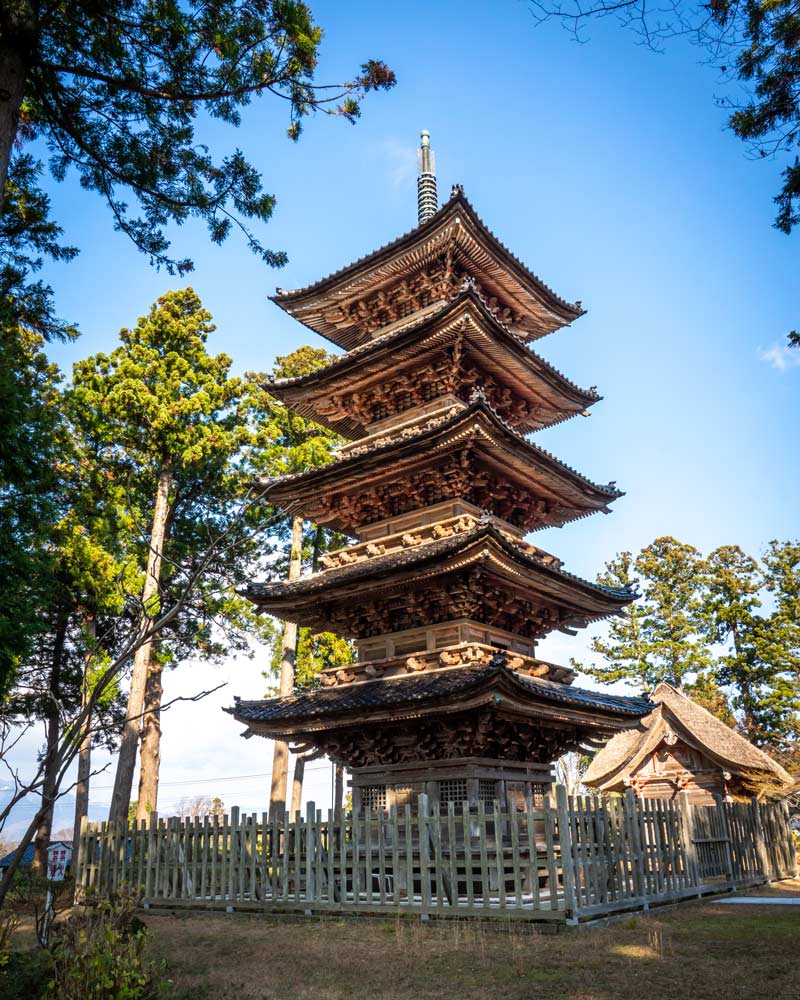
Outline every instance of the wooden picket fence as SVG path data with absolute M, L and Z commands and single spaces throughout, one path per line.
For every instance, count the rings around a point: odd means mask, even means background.
M 702 807 L 683 802 L 636 799 L 631 791 L 625 798 L 571 797 L 559 785 L 539 808 L 530 800 L 520 806 L 452 804 L 433 815 L 427 796 L 421 795 L 416 806 L 357 816 L 324 816 L 309 802 L 305 817 L 241 815 L 235 807 L 229 816 L 161 819 L 154 815 L 139 825 L 83 824 L 76 876 L 80 893 L 108 894 L 127 884 L 140 893 L 146 906 L 271 910 L 414 913 L 423 916 L 496 916 L 572 922 L 792 876 L 797 870 L 786 807 L 779 803 L 725 803 Z

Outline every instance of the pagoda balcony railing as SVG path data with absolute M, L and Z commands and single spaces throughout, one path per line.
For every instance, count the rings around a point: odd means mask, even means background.
M 438 650 L 417 652 L 350 664 L 346 666 L 330 668 L 321 671 L 319 678 L 324 687 L 405 675 L 429 671 L 486 666 L 498 652 L 498 647 L 484 643 L 471 641 L 459 643 Z M 542 678 L 569 684 L 575 678 L 575 670 L 514 651 L 506 651 L 505 665 L 509 669 L 534 678 Z
M 424 524 L 368 541 L 338 549 L 324 555 L 320 561 L 325 570 L 336 569 L 395 552 L 444 539 L 473 530 L 478 523 L 478 518 L 470 514 L 462 514 L 429 524 Z M 559 568 L 562 564 L 561 560 L 549 553 L 520 539 L 517 535 L 507 534 L 525 552 L 540 559 L 547 564 Z

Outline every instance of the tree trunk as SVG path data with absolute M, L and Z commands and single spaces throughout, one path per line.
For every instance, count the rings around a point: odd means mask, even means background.
M 335 767 L 335 780 L 334 801 L 333 806 L 335 823 L 338 827 L 342 817 L 344 794 L 344 768 L 337 764 Z
M 318 572 L 322 546 L 324 538 L 324 530 L 321 525 L 317 525 L 314 531 L 312 551 L 311 572 L 314 573 Z
M 36 830 L 32 868 L 41 874 L 45 874 L 47 870 L 47 856 L 51 833 L 58 772 L 58 753 L 61 718 L 60 690 L 62 661 L 68 621 L 68 615 L 60 611 L 57 619 L 47 696 L 48 700 L 46 714 L 46 744 L 42 790 L 42 804 L 43 810 Z
M 26 72 L 25 63 L 17 45 L 12 37 L 11 42 L 0 46 L 0 212 L 4 204 L 5 185 L 7 180 L 11 155 L 17 133 L 21 107 L 24 96 Z
M 286 808 L 289 751 L 287 742 L 279 740 L 275 742 L 269 808 L 270 816 Z M 291 694 L 294 686 L 297 643 L 297 624 L 292 622 L 284 622 L 279 689 L 280 697 Z M 288 576 L 289 582 L 300 577 L 302 563 L 302 541 L 303 521 L 302 517 L 294 517 L 292 524 L 292 536 Z
M 136 817 L 137 823 L 146 818 L 150 812 L 157 811 L 158 789 L 160 765 L 160 743 L 161 735 L 160 714 L 163 689 L 162 682 L 162 664 L 151 657 L 147 678 L 141 736 L 139 786 Z
M 290 816 L 293 817 L 301 810 L 302 802 L 302 792 L 304 776 L 305 759 L 302 755 L 296 758 L 293 778 Z
M 75 791 L 76 797 L 73 837 L 73 869 L 78 857 L 81 823 L 88 814 L 89 788 L 91 765 L 91 716 L 85 719 L 78 757 L 78 771 Z M 90 695 L 89 672 L 95 654 L 96 620 L 94 614 L 87 614 L 84 620 L 84 629 L 87 635 L 82 686 L 82 710 L 86 707 Z
M 142 726 L 142 717 L 148 674 L 150 666 L 152 643 L 152 638 L 141 643 L 135 653 L 125 721 L 123 727 L 109 817 L 109 822 L 127 822 L 140 733 Z M 162 468 L 159 472 L 146 572 L 142 593 L 142 625 L 149 625 L 154 602 L 158 595 L 167 519 L 169 514 L 169 490 L 172 481 L 169 468 Z

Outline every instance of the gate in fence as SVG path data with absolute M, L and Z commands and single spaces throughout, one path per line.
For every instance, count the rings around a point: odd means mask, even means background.
M 574 921 L 791 876 L 797 871 L 786 806 L 779 804 L 717 802 L 714 807 L 693 806 L 686 801 L 637 800 L 631 791 L 625 798 L 570 797 L 560 785 L 538 808 L 529 800 L 520 806 L 448 804 L 445 812 L 432 814 L 426 795 L 420 796 L 417 807 L 336 817 L 329 811 L 325 817 L 309 803 L 304 817 L 242 815 L 234 808 L 229 816 L 192 819 L 160 819 L 154 815 L 137 827 L 85 824 L 81 834 L 77 876 L 79 891 L 106 894 L 126 884 L 140 892 L 146 905 L 267 910 L 408 912 L 423 915 L 500 915 L 542 920 Z

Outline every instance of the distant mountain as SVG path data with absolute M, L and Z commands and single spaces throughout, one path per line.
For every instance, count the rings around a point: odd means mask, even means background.
M 0 834 L 0 839 L 13 843 L 23 836 L 29 824 L 35 815 L 40 803 L 40 796 L 31 794 L 16 805 Z M 57 801 L 54 813 L 53 831 L 72 827 L 74 822 L 75 796 L 67 793 Z M 105 819 L 108 805 L 99 805 L 95 807 L 89 806 L 89 817 L 92 821 Z M 10 800 L 10 788 L 0 788 L 0 808 Z

